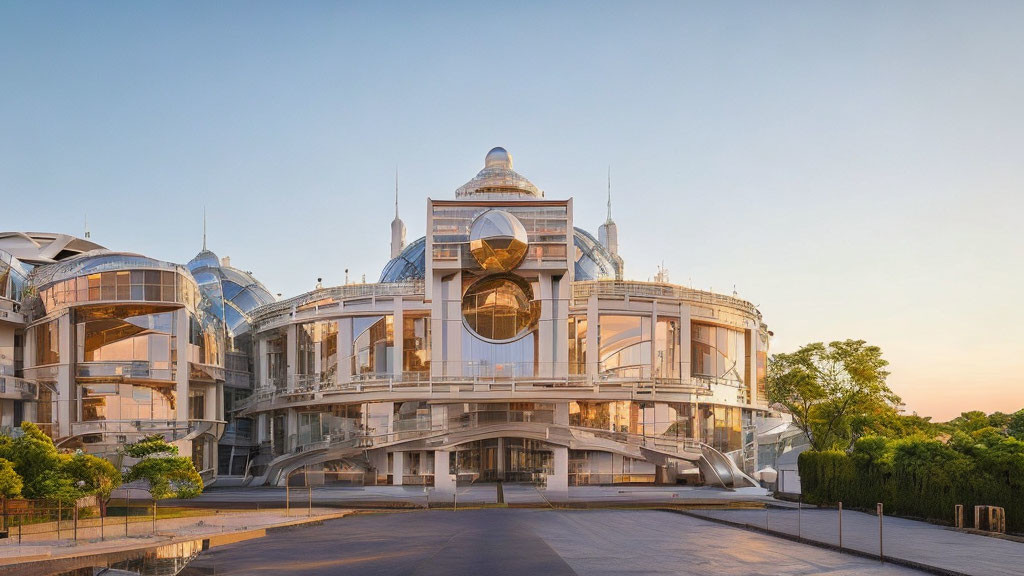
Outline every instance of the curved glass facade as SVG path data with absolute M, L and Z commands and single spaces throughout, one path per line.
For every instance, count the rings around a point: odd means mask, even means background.
M 388 262 L 381 274 L 379 282 L 384 283 L 392 283 L 412 279 L 423 279 L 425 274 L 425 237 L 421 237 L 408 245 L 399 256 Z

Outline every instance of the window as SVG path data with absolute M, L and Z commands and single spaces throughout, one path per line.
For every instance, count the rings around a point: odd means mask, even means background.
M 53 320 L 33 327 L 35 338 L 35 366 L 54 364 L 60 362 L 59 340 L 59 329 L 57 320 Z
M 744 332 L 723 327 L 693 322 L 691 344 L 691 375 L 718 378 L 743 384 L 746 379 L 746 345 Z

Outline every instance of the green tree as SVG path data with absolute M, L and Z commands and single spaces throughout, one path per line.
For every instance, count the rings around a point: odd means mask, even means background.
M 983 411 L 969 411 L 963 413 L 959 416 L 949 421 L 947 424 L 952 430 L 964 432 L 969 434 L 976 431 L 990 426 L 989 418 Z
M 5 459 L 0 459 L 0 496 L 7 498 L 16 498 L 20 496 L 23 484 L 22 479 L 15 470 L 13 463 Z
M 1010 420 L 1007 426 L 1007 434 L 1020 440 L 1024 441 L 1024 408 L 1012 414 Z
M 793 416 L 794 423 L 804 432 L 813 450 L 848 449 L 856 439 L 864 421 L 880 414 L 895 415 L 895 407 L 901 400 L 886 384 L 888 362 L 882 358 L 882 350 L 861 340 L 834 341 L 827 345 L 820 343 L 809 344 L 792 353 L 772 355 L 768 369 L 768 390 L 770 402 L 784 405 Z
M 125 481 L 143 480 L 147 482 L 151 496 L 155 499 L 174 498 L 192 498 L 197 496 L 203 491 L 203 483 L 190 458 L 178 456 L 178 448 L 164 440 L 161 435 L 155 434 L 144 438 L 136 443 L 125 445 L 124 454 L 139 461 L 132 465 L 125 476 Z
M 98 497 L 104 515 L 106 510 L 106 505 L 110 498 L 112 491 L 122 484 L 122 475 L 110 461 L 82 452 L 78 452 L 64 462 L 64 470 L 70 477 L 75 479 L 76 488 L 84 492 Z
M 104 459 L 79 452 L 73 455 L 59 452 L 52 440 L 33 423 L 23 422 L 21 427 L 22 433 L 19 437 L 0 436 L 0 458 L 9 461 L 22 483 L 20 491 L 25 498 L 59 500 L 68 504 L 86 495 L 97 495 L 104 501 L 109 498 L 110 492 L 120 484 L 121 478 L 115 467 Z

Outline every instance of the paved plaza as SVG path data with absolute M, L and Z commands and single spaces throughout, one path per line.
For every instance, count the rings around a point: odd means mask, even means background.
M 485 574 L 491 576 L 532 574 L 593 576 L 633 574 L 696 575 L 742 575 L 770 573 L 779 575 L 826 574 L 834 576 L 919 574 L 914 570 L 782 540 L 665 511 L 591 510 L 484 509 L 463 511 L 422 511 L 356 515 L 317 526 L 291 529 L 260 540 L 225 546 L 204 553 L 184 570 L 181 576 L 265 574 L 342 575 L 378 576 L 403 574 L 424 575 Z

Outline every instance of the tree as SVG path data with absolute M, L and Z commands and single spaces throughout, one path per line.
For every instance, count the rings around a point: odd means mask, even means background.
M 1022 409 L 1011 415 L 1007 430 L 1008 435 L 1015 437 L 1019 440 L 1024 441 L 1024 409 Z
M 65 462 L 64 469 L 68 475 L 76 480 L 76 486 L 80 490 L 98 497 L 104 515 L 106 510 L 106 505 L 110 498 L 112 491 L 122 484 L 122 475 L 112 463 L 105 459 L 81 452 L 77 452 Z
M 961 415 L 949 421 L 947 425 L 956 431 L 961 431 L 969 434 L 979 430 L 990 426 L 989 418 L 984 412 L 975 410 L 961 413 Z
M 7 498 L 16 498 L 20 496 L 23 484 L 22 479 L 15 470 L 13 463 L 5 459 L 0 459 L 0 496 Z
M 203 491 L 203 483 L 190 458 L 178 456 L 178 448 L 166 442 L 161 435 L 155 434 L 144 438 L 136 443 L 125 445 L 124 454 L 139 461 L 132 465 L 125 476 L 126 481 L 144 480 L 148 483 L 150 495 L 157 500 L 171 497 L 182 498 L 192 498 L 197 496 Z
M 86 495 L 97 495 L 104 501 L 109 498 L 110 492 L 121 483 L 121 477 L 113 465 L 104 459 L 78 452 L 74 454 L 61 453 L 50 438 L 33 423 L 23 422 L 21 427 L 22 433 L 19 437 L 0 436 L 0 458 L 9 462 L 21 483 L 20 492 L 25 498 L 57 500 L 67 503 L 71 503 Z M 0 477 L 2 477 L 2 465 L 0 465 Z
M 886 384 L 888 362 L 882 358 L 882 350 L 861 340 L 833 341 L 827 345 L 819 342 L 806 345 L 793 353 L 772 355 L 768 369 L 768 391 L 770 402 L 781 404 L 789 410 L 797 426 L 804 432 L 813 450 L 848 449 L 858 436 L 858 429 L 866 420 L 881 414 L 894 415 L 900 399 Z

